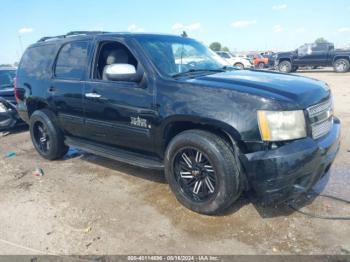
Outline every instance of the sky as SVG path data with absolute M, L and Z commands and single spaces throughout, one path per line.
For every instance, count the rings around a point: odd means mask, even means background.
M 350 47 L 350 0 L 321 1 L 311 0 L 295 0 L 291 1 L 283 0 L 223 0 L 219 1 L 207 0 L 100 0 L 96 1 L 82 0 L 0 0 L 0 64 L 11 63 L 18 61 L 26 47 L 44 36 L 59 35 L 78 30 L 100 30 L 116 32 L 123 31 L 179 34 L 184 30 L 192 37 L 208 45 L 216 40 L 234 51 L 269 50 L 281 51 L 294 49 L 307 42 L 312 42 L 319 37 L 323 37 L 330 41 L 335 43 L 336 47 Z

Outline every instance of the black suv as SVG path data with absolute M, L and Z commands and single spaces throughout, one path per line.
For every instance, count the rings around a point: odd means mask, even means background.
M 336 50 L 333 43 L 313 43 L 309 44 L 304 44 L 294 51 L 288 52 L 282 52 L 274 55 L 275 65 L 280 72 L 288 73 L 297 71 L 299 67 L 312 66 L 310 67 L 329 66 L 333 66 L 334 71 L 341 73 L 348 72 L 350 67 L 350 50 Z
M 331 91 L 325 83 L 307 78 L 283 74 L 249 70 L 239 70 L 226 67 L 219 57 L 202 44 L 190 38 L 167 35 L 90 32 L 74 32 L 66 35 L 42 39 L 28 48 L 22 58 L 18 69 L 16 91 L 20 115 L 30 126 L 31 138 L 36 149 L 44 158 L 52 160 L 60 158 L 65 154 L 70 146 L 103 156 L 146 168 L 163 169 L 172 190 L 179 201 L 187 207 L 199 213 L 212 214 L 222 211 L 234 202 L 244 190 L 250 190 L 266 203 L 277 202 L 295 197 L 309 189 L 328 171 L 339 149 L 340 122 L 333 114 Z

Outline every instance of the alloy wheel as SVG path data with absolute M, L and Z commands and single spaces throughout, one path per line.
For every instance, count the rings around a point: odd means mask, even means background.
M 202 202 L 207 201 L 213 196 L 216 191 L 217 182 L 217 178 L 216 173 L 213 166 L 206 155 L 198 149 L 190 148 L 185 148 L 178 152 L 175 157 L 174 166 L 175 177 L 177 182 L 180 187 L 182 192 L 189 198 L 193 201 L 198 202 Z
M 33 131 L 34 131 L 34 136 L 35 142 L 38 147 L 39 150 L 43 153 L 47 153 L 50 149 L 50 140 L 48 132 L 46 127 L 43 123 L 39 122 L 35 123 Z
M 347 66 L 345 62 L 341 60 L 336 62 L 336 67 L 337 71 L 341 72 L 345 71 L 345 70 Z

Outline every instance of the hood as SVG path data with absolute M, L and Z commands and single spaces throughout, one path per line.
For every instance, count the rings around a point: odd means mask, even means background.
M 297 109 L 304 109 L 321 101 L 327 99 L 330 95 L 330 91 L 327 85 L 321 81 L 309 78 L 293 75 L 272 72 L 249 70 L 235 70 L 235 71 L 219 73 L 205 76 L 190 80 L 187 80 L 194 83 L 204 85 L 211 87 L 229 89 L 258 96 L 273 100 L 280 101 L 284 103 L 288 103 Z

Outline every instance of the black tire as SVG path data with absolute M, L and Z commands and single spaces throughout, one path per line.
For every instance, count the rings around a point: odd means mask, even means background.
M 333 67 L 335 72 L 339 73 L 343 73 L 349 71 L 350 65 L 349 60 L 341 58 L 342 59 L 338 59 L 334 61 Z
M 292 70 L 290 71 L 292 72 L 296 72 L 298 70 L 298 66 L 293 66 Z
M 257 67 L 259 68 L 257 69 L 264 69 L 265 68 L 265 64 L 261 62 L 260 62 Z
M 33 113 L 30 119 L 30 128 L 29 126 L 32 141 L 35 148 L 42 157 L 49 160 L 55 160 L 63 157 L 67 152 L 69 148 L 64 143 L 64 137 L 56 122 L 56 117 L 54 113 L 47 109 L 41 109 L 43 110 L 38 110 Z
M 234 66 L 240 69 L 244 69 L 244 65 L 241 63 L 235 63 Z
M 278 66 L 278 70 L 281 72 L 286 73 L 290 73 L 292 70 L 292 65 L 290 61 L 283 61 L 279 63 Z
M 198 130 L 189 130 L 181 133 L 172 139 L 166 150 L 165 159 L 165 174 L 171 189 L 175 195 L 178 201 L 188 208 L 199 213 L 209 215 L 218 214 L 228 207 L 241 196 L 242 188 L 242 183 L 240 173 L 240 163 L 234 152 L 239 149 L 233 149 L 221 138 L 209 132 Z M 181 161 L 186 159 L 183 152 L 187 152 L 186 150 L 193 150 L 202 154 L 201 159 L 204 162 L 197 161 L 197 153 L 192 155 L 188 153 L 188 157 L 191 161 L 191 171 L 188 172 L 186 180 L 182 177 L 184 172 L 180 172 L 184 165 L 181 165 Z M 195 165 L 204 164 L 205 170 L 196 173 Z M 214 182 L 210 179 L 212 186 L 212 191 L 210 191 L 210 187 L 206 180 L 210 177 L 216 177 Z M 193 189 L 188 190 L 187 186 L 194 184 Z M 196 191 L 196 184 L 200 183 Z M 205 190 L 208 195 L 205 199 Z M 186 164 L 185 168 L 190 169 Z M 207 167 L 213 170 L 206 170 Z M 208 160 L 207 163 L 204 159 Z

